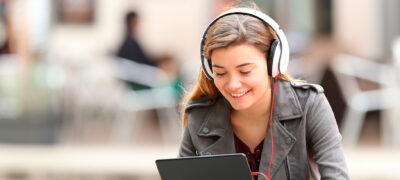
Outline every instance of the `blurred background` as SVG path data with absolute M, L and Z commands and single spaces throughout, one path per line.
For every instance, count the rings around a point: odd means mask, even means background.
M 158 158 L 171 158 L 177 156 L 181 134 L 180 109 L 179 105 L 182 95 L 195 82 L 200 65 L 199 49 L 201 36 L 208 23 L 235 1 L 231 0 L 113 0 L 0 0 L 0 179 L 11 180 L 92 180 L 149 180 L 160 179 L 154 161 Z M 398 164 L 400 160 L 400 25 L 397 20 L 400 15 L 400 0 L 296 0 L 255 0 L 256 4 L 279 23 L 289 40 L 291 55 L 289 74 L 293 77 L 322 85 L 334 112 L 342 135 L 346 159 L 352 179 L 400 179 Z

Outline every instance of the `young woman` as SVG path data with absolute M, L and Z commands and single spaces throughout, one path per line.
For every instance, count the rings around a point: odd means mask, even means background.
M 285 73 L 287 67 L 289 51 L 286 39 L 276 23 L 266 15 L 256 10 L 244 8 L 238 8 L 227 11 L 215 19 L 206 30 L 201 47 L 202 59 L 202 67 L 197 83 L 187 97 L 184 103 L 183 120 L 184 132 L 179 153 L 180 156 L 212 155 L 217 154 L 245 153 L 252 171 L 264 173 L 271 179 L 349 179 L 341 144 L 341 136 L 338 130 L 335 118 L 321 86 L 317 85 L 292 81 Z

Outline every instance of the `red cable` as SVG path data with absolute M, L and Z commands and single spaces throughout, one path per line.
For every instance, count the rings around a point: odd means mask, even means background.
M 273 140 L 272 123 L 273 107 L 274 103 L 275 89 L 276 85 L 277 75 L 274 79 L 274 86 L 273 90 L 272 99 L 270 115 L 270 126 L 271 142 L 271 155 L 269 164 L 268 169 L 268 175 L 267 177 L 264 173 L 258 172 L 251 172 L 252 177 L 253 176 L 262 175 L 267 180 L 269 180 L 270 174 L 270 168 L 272 163 L 273 155 Z
M 266 175 L 264 173 L 256 172 L 251 172 L 251 175 L 254 176 L 261 175 L 266 179 L 268 179 Z
M 274 79 L 274 85 L 272 99 L 270 115 L 270 125 L 271 141 L 271 154 L 268 170 L 268 177 L 267 179 L 269 180 L 270 178 L 270 168 L 272 163 L 273 155 L 273 148 L 274 150 L 273 146 L 274 142 L 273 144 L 273 138 L 272 123 L 272 119 L 274 103 L 275 89 L 276 85 L 277 75 Z

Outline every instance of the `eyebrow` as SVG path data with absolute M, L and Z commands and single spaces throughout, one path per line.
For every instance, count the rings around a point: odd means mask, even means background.
M 253 63 L 245 63 L 241 64 L 235 67 L 237 68 L 245 66 L 252 64 L 255 64 Z M 212 67 L 219 68 L 223 68 L 225 67 L 215 64 L 213 65 L 212 66 Z

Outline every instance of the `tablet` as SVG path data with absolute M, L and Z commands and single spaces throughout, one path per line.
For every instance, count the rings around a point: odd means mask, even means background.
M 162 180 L 223 180 L 227 179 L 232 180 L 253 180 L 246 156 L 241 153 L 236 154 L 225 154 L 221 155 L 199 156 L 177 158 L 165 159 L 157 159 L 156 163 L 160 176 Z

